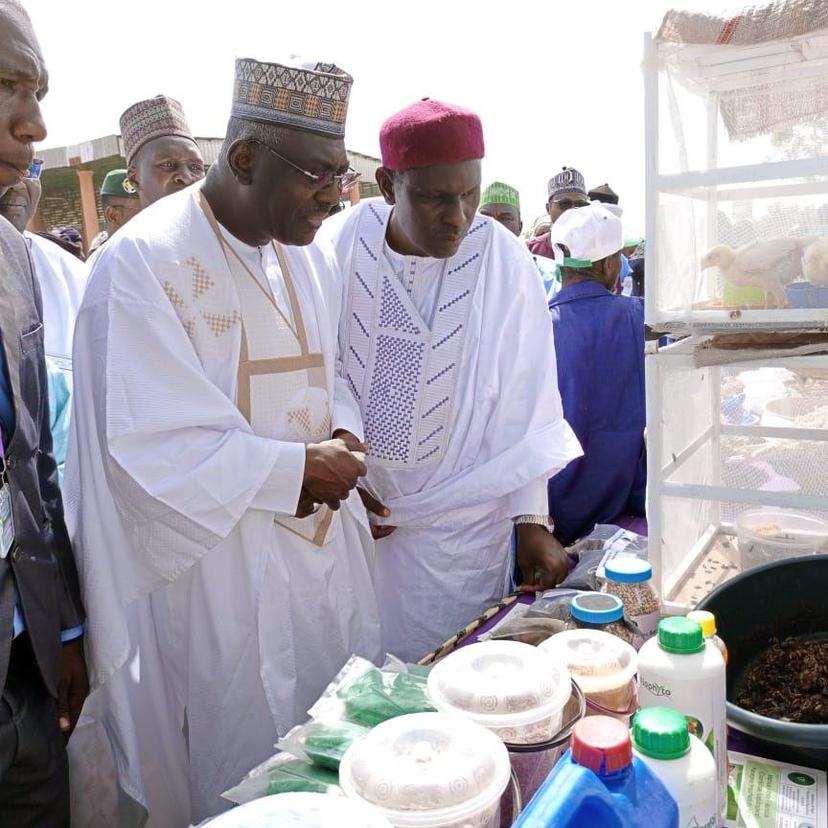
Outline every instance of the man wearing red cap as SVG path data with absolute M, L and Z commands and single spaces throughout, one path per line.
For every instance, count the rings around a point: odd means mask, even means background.
M 406 659 L 418 659 L 503 596 L 509 576 L 509 551 L 514 522 L 518 524 L 518 563 L 525 581 L 553 587 L 565 572 L 565 554 L 549 532 L 546 480 L 581 452 L 563 416 L 557 385 L 552 327 L 535 267 L 522 242 L 489 217 L 477 215 L 484 145 L 480 118 L 463 108 L 425 99 L 388 118 L 380 133 L 383 164 L 376 176 L 385 200 L 372 200 L 326 223 L 348 282 L 339 338 L 344 375 L 361 407 L 367 448 L 366 498 L 378 540 L 375 576 L 386 650 Z

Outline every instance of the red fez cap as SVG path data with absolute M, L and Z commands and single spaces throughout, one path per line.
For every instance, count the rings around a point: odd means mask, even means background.
M 481 121 L 475 113 L 457 106 L 426 98 L 411 105 L 388 118 L 381 127 L 380 142 L 383 167 L 393 170 L 401 170 L 456 163 L 472 159 L 481 159 L 484 155 L 484 144 Z

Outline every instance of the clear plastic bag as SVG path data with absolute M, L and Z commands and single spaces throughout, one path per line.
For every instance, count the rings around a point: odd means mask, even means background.
M 270 795 L 291 792 L 306 792 L 332 794 L 341 794 L 337 772 L 294 757 L 287 753 L 280 752 L 256 767 L 237 785 L 221 794 L 223 798 L 239 805 Z
M 368 728 L 346 721 L 317 721 L 313 720 L 294 728 L 277 744 L 277 748 L 298 758 L 337 772 L 343 755 L 354 741 L 369 732 Z
M 610 524 L 598 524 L 590 535 L 568 548 L 568 553 L 578 559 L 578 563 L 559 587 L 591 591 L 596 591 L 600 589 L 604 565 L 610 560 L 618 556 L 635 557 L 648 560 L 648 541 L 646 537 Z
M 427 696 L 427 668 L 405 664 L 393 658 L 380 670 L 363 658 L 353 656 L 334 679 L 320 698 L 309 711 L 311 717 L 319 721 L 345 720 L 356 724 L 372 727 L 391 718 L 412 713 L 435 711 Z

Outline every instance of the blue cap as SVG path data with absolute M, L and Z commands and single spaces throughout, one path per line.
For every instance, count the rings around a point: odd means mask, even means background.
M 652 568 L 649 562 L 635 557 L 619 557 L 605 564 L 605 575 L 607 579 L 617 582 L 626 583 L 637 583 L 649 580 L 652 576 Z
M 623 618 L 624 609 L 622 600 L 616 596 L 604 593 L 586 593 L 575 596 L 571 603 L 571 615 L 575 620 L 593 624 L 606 624 Z

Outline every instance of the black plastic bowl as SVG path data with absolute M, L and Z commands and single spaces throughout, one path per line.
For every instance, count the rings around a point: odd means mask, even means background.
M 718 633 L 728 647 L 728 694 L 729 698 L 746 671 L 766 647 L 772 637 L 800 636 L 817 639 L 828 638 L 828 553 L 776 561 L 742 573 L 713 591 L 698 607 L 715 613 Z M 758 741 L 771 744 L 766 755 L 823 769 L 828 767 L 828 725 L 793 723 L 758 715 L 727 701 L 728 724 Z

